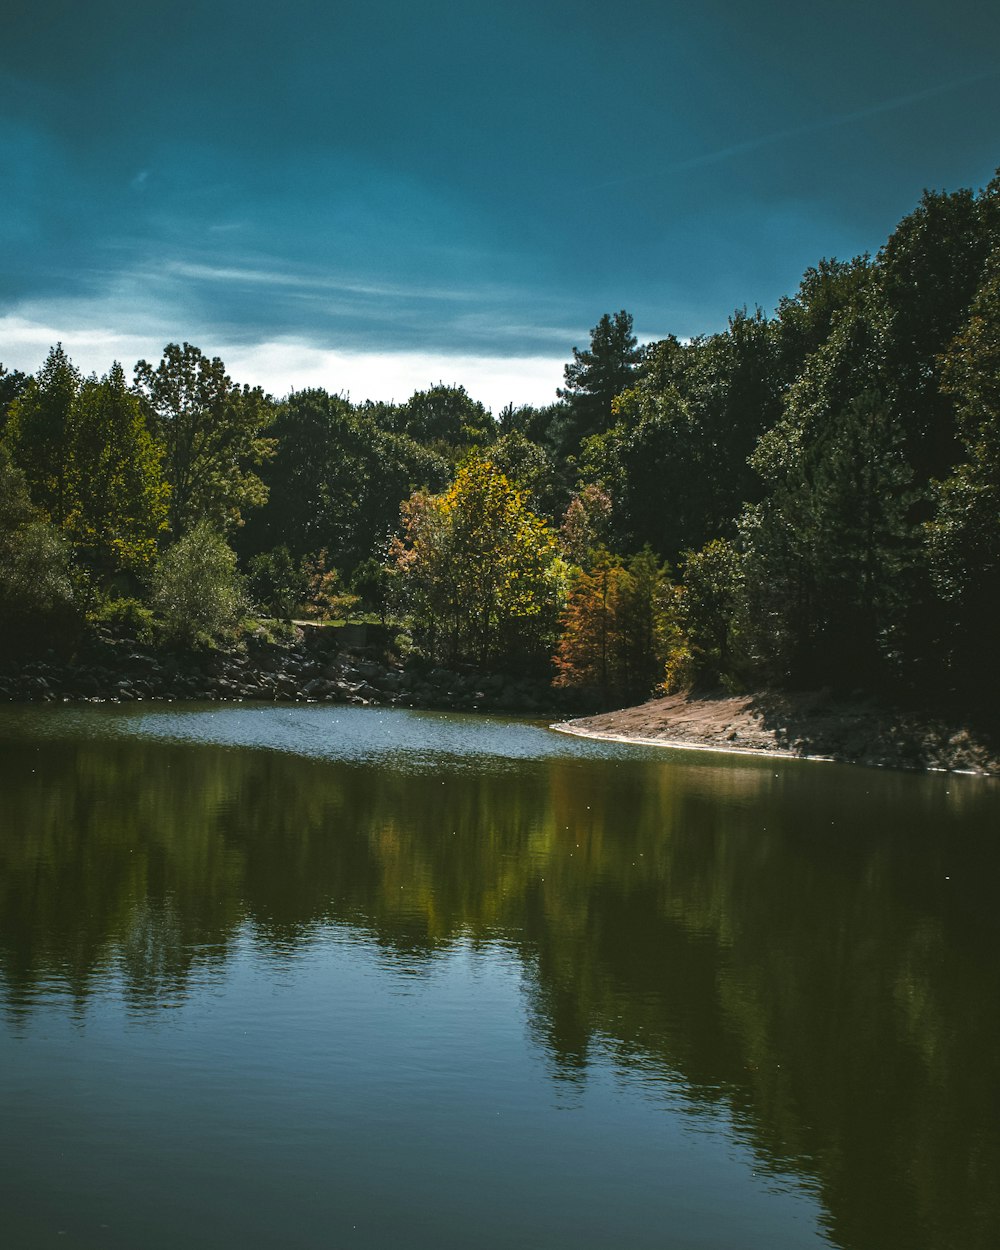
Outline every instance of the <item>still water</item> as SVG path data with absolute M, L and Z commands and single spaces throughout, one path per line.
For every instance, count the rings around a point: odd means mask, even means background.
M 907 774 L 586 742 L 525 721 L 326 707 L 0 709 L 0 1246 L 134 1250 L 300 1248 L 573 1248 L 977 1250 L 1000 1245 L 1000 784 L 980 778 Z

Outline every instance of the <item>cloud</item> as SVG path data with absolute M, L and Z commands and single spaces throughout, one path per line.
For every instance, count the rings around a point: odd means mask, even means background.
M 797 126 L 769 132 L 731 145 L 667 164 L 652 174 L 627 175 L 595 185 L 592 190 L 601 190 L 649 179 L 664 173 L 671 174 L 724 162 L 731 158 L 810 134 L 832 130 L 880 115 L 897 111 L 925 101 L 1000 77 L 1000 70 L 994 69 L 911 92 L 900 94 L 859 109 L 837 114 Z
M 295 338 L 265 338 L 253 343 L 213 340 L 198 343 L 207 354 L 221 356 L 235 381 L 260 386 L 280 398 L 291 390 L 318 387 L 349 395 L 356 403 L 364 400 L 403 401 L 414 392 L 437 384 L 460 385 L 497 415 L 507 403 L 543 405 L 552 402 L 562 379 L 563 359 L 552 356 L 506 356 L 471 353 L 454 354 L 429 351 L 338 350 L 317 346 Z M 51 346 L 60 340 L 76 365 L 86 372 L 105 373 L 115 358 L 129 368 L 139 357 L 157 361 L 168 338 L 148 328 L 126 333 L 98 325 L 76 325 L 60 320 L 38 320 L 11 314 L 0 317 L 0 339 L 4 344 L 4 364 L 30 372 L 37 370 Z
M 170 276 L 219 284 L 255 285 L 305 291 L 413 300 L 440 300 L 460 302 L 478 302 L 484 297 L 481 290 L 433 287 L 422 284 L 399 284 L 353 281 L 342 278 L 305 273 L 280 268 L 278 263 L 264 258 L 259 266 L 244 265 L 239 263 L 222 265 L 178 260 L 166 262 L 154 272 Z
M 556 387 L 562 382 L 563 360 L 540 356 L 507 357 L 472 354 L 445 354 L 429 352 L 345 351 L 317 347 L 304 342 L 286 339 L 261 342 L 251 347 L 232 347 L 224 358 L 232 375 L 252 384 L 261 385 L 277 395 L 313 386 L 344 393 L 357 403 L 366 399 L 404 401 L 414 392 L 440 383 L 462 386 L 497 415 L 507 403 L 543 405 L 554 401 Z

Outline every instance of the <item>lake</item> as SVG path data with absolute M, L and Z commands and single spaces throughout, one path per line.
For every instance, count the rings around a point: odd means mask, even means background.
M 988 778 L 903 773 L 582 741 L 524 720 L 321 706 L 134 706 L 0 708 L 0 1244 L 13 1250 L 52 1246 L 118 1250 L 344 1247 L 746 1250 L 833 1246 L 848 1250 L 993 1249 L 1000 1232 L 1000 784 Z

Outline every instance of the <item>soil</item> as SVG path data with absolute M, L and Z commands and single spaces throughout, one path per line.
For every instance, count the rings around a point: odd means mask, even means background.
M 996 727 L 970 723 L 966 717 L 941 715 L 916 706 L 890 705 L 859 697 L 837 697 L 826 691 L 798 693 L 770 692 L 735 696 L 724 693 L 673 694 L 637 706 L 554 724 L 555 729 L 583 736 L 674 747 L 845 761 L 884 767 L 1000 774 L 1000 735 Z

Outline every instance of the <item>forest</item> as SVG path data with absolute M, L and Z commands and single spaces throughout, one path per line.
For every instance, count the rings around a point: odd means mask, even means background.
M 131 384 L 117 361 L 103 377 L 82 375 L 59 344 L 32 377 L 0 365 L 0 647 L 5 656 L 72 652 L 95 632 L 173 648 L 239 645 L 241 635 L 296 619 L 381 621 L 401 658 L 551 676 L 554 685 L 596 692 L 608 704 L 687 687 L 831 689 L 978 702 L 1000 675 L 994 625 L 1000 565 L 1000 172 L 984 190 L 927 191 L 874 256 L 820 260 L 772 313 L 738 308 L 718 333 L 639 346 L 628 311 L 604 314 L 567 366 L 552 404 L 489 412 L 459 385 L 438 384 L 399 404 L 356 402 L 333 390 L 295 390 L 280 400 L 230 378 L 223 363 L 188 343 L 167 345 L 159 362 L 138 361 Z

